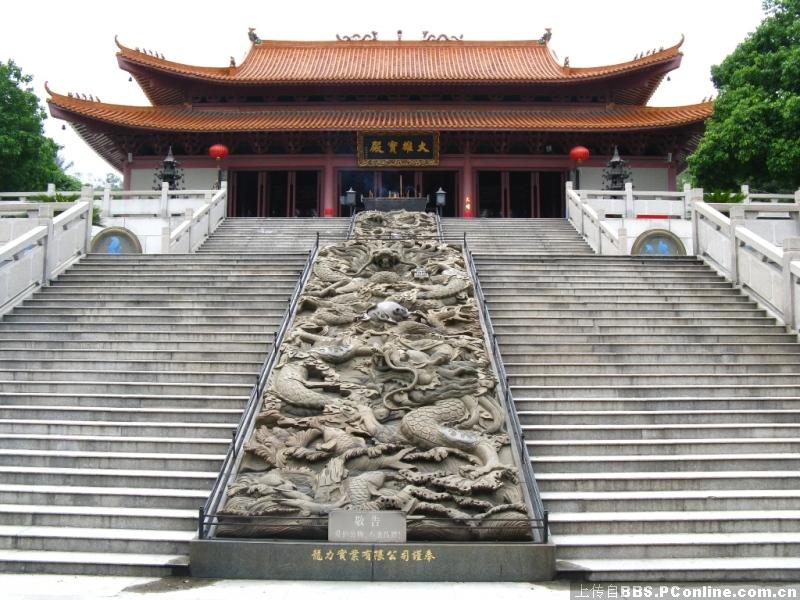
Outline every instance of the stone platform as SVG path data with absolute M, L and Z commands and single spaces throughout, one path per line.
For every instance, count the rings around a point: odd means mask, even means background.
M 518 582 L 551 580 L 555 574 L 554 545 L 522 542 L 490 543 L 451 543 L 359 544 L 306 541 L 287 541 L 244 539 L 218 539 L 196 540 L 190 544 L 190 563 L 192 577 L 247 579 L 418 582 L 457 581 L 462 582 Z

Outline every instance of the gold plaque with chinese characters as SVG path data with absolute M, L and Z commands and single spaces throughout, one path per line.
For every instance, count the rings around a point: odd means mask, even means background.
M 440 139 L 439 132 L 357 132 L 358 166 L 406 167 L 413 166 L 435 166 L 439 164 L 440 146 Z

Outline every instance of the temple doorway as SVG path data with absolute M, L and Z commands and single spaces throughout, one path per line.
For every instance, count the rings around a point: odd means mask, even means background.
M 314 170 L 294 171 L 261 171 L 241 170 L 232 172 L 230 178 L 230 191 L 229 216 L 238 217 L 315 217 L 320 215 L 320 179 L 319 172 Z
M 423 171 L 403 170 L 382 170 L 378 171 L 356 170 L 343 170 L 339 172 L 339 182 L 338 195 L 342 197 L 351 189 L 356 192 L 356 210 L 363 210 L 362 196 L 388 196 L 392 194 L 408 196 L 428 196 L 427 211 L 432 212 L 436 211 L 436 192 L 441 188 L 446 194 L 445 206 L 441 210 L 441 215 L 447 217 L 457 216 L 458 187 L 458 172 L 454 170 L 427 170 Z M 340 216 L 349 216 L 348 209 L 340 207 Z
M 563 171 L 540 171 L 518 170 L 511 171 L 479 170 L 477 174 L 477 216 L 485 218 L 564 218 L 565 212 L 564 185 L 567 173 Z

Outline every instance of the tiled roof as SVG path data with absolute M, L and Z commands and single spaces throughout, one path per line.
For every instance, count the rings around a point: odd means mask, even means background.
M 210 82 L 250 84 L 298 84 L 317 83 L 368 84 L 407 83 L 423 84 L 436 82 L 455 83 L 530 83 L 539 82 L 558 83 L 603 78 L 667 63 L 679 56 L 682 41 L 674 46 L 637 59 L 614 65 L 587 68 L 565 67 L 557 62 L 548 46 L 535 41 L 347 41 L 326 42 L 265 41 L 253 46 L 241 65 L 232 67 L 199 67 L 170 61 L 118 44 L 120 63 L 124 68 L 126 62 L 139 67 Z
M 535 130 L 539 131 L 598 130 L 614 131 L 661 128 L 700 122 L 711 115 L 711 102 L 679 107 L 650 107 L 623 105 L 572 106 L 568 105 L 532 105 L 511 107 L 462 105 L 427 105 L 374 107 L 376 105 L 328 104 L 309 106 L 232 107 L 228 109 L 219 107 L 194 108 L 187 105 L 139 107 L 99 103 L 52 93 L 48 101 L 53 115 L 71 121 L 77 118 L 118 127 L 148 131 L 199 132 L 298 131 L 407 130 Z

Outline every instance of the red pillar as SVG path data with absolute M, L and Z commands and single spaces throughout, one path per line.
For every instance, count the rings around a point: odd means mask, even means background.
M 323 217 L 334 217 L 336 214 L 336 186 L 333 163 L 333 154 L 329 152 L 325 157 L 325 162 L 323 168 L 323 182 L 322 191 Z
M 461 216 L 466 217 L 473 217 L 475 213 L 475 204 L 473 180 L 473 172 L 471 164 L 471 151 L 467 144 L 464 153 L 464 158 L 461 176 Z

